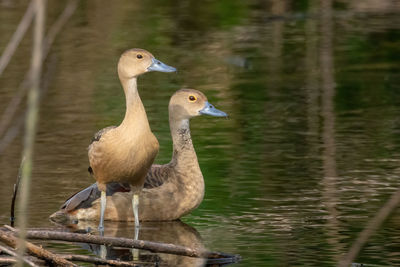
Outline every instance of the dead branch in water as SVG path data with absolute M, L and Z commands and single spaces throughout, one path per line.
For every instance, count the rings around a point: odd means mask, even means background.
M 11 265 L 17 263 L 17 259 L 15 257 L 11 257 L 3 256 L 1 257 L 0 258 L 0 266 L 7 265 Z M 46 265 L 46 263 L 45 261 L 32 256 L 26 256 L 25 258 L 33 262 L 38 266 L 42 266 Z
M 125 238 L 109 237 L 105 237 L 93 235 L 80 234 L 63 232 L 53 231 L 27 231 L 27 239 L 54 240 L 59 240 L 73 242 L 79 242 L 121 247 L 134 248 L 148 250 L 154 252 L 173 254 L 177 255 L 193 257 L 198 257 L 207 258 L 214 255 L 220 255 L 219 253 L 211 252 L 204 250 L 200 249 L 196 249 L 170 244 L 154 242 L 142 240 L 137 240 Z
M 17 266 L 23 266 L 23 264 L 20 260 L 24 254 L 26 242 L 24 242 L 27 222 L 27 209 L 29 202 L 30 188 L 33 162 L 34 146 L 37 128 L 37 123 L 39 119 L 39 105 L 40 85 L 42 69 L 42 52 L 45 23 L 45 16 L 46 0 L 32 0 L 34 4 L 35 13 L 33 29 L 33 40 L 32 55 L 30 71 L 30 87 L 27 99 L 27 108 L 25 120 L 25 130 L 23 144 L 22 158 L 24 159 L 21 169 L 21 175 L 20 179 L 21 187 L 20 201 L 18 203 L 18 212 L 20 228 L 20 240 L 18 240 L 18 254 L 19 254 Z
M 10 223 L 12 227 L 14 227 L 15 217 L 15 202 L 18 191 L 19 186 L 21 177 L 21 172 L 22 166 L 24 163 L 24 158 L 23 158 L 20 165 L 16 182 L 14 185 L 13 193 L 12 198 L 11 206 Z
M 171 244 L 140 240 L 117 237 L 108 237 L 85 234 L 81 234 L 57 231 L 39 230 L 29 230 L 26 234 L 26 239 L 51 240 L 56 240 L 72 242 L 87 243 L 120 247 L 133 248 L 147 250 L 158 253 L 165 253 L 183 256 L 205 258 L 216 258 L 239 257 L 236 255 L 230 255 L 218 252 L 212 252 L 207 250 L 192 248 Z M 6 225 L 3 228 L 11 229 L 14 233 L 18 233 L 18 230 Z
M 28 253 L 39 258 L 58 266 L 76 266 L 76 265 L 44 249 L 29 242 L 25 241 L 23 241 L 27 250 Z M 4 229 L 0 229 L 0 240 L 4 243 L 13 248 L 17 248 L 17 244 L 21 241 L 13 235 L 16 233 L 6 230 L 3 228 Z
M 34 7 L 33 2 L 31 2 L 28 7 L 25 13 L 11 39 L 4 50 L 4 51 L 0 58 L 0 77 L 6 67 L 14 54 L 22 39 L 30 25 L 33 18 L 34 12 Z
M 14 264 L 16 262 L 16 258 L 18 258 L 19 257 L 15 251 L 14 251 L 10 248 L 3 246 L 0 245 L 0 251 L 2 251 L 7 254 L 14 257 L 15 258 L 11 258 L 14 260 Z M 39 267 L 38 265 L 33 262 L 29 259 L 25 257 L 22 257 L 21 259 L 22 261 L 30 266 L 35 267 Z
M 109 260 L 91 256 L 67 254 L 67 255 L 54 254 L 57 258 L 66 260 L 67 261 L 76 261 L 92 263 L 96 264 L 129 267 L 133 267 L 137 266 L 138 262 L 136 260 L 135 263 L 115 260 Z M 0 245 L 0 250 L 14 257 L 14 258 L 9 257 L 5 258 L 6 257 L 0 257 L 0 264 L 3 263 L 13 264 L 17 262 L 17 257 L 18 257 L 17 253 L 12 250 L 12 248 L 8 248 L 4 246 Z M 4 231 L 0 228 L 0 240 L 5 243 L 10 244 L 15 243 L 12 237 L 11 238 L 3 233 L 5 232 L 10 235 L 13 233 L 17 233 L 17 230 L 11 227 L 6 226 L 7 230 Z M 29 265 L 35 267 L 40 267 L 33 261 L 41 261 L 37 258 L 30 257 L 33 259 L 31 259 L 28 257 L 23 257 L 22 260 Z M 47 256 L 45 260 L 50 261 Z M 44 262 L 40 262 L 42 266 Z M 43 248 L 39 247 L 41 249 L 45 251 Z M 39 256 L 36 253 L 35 256 Z
M 77 7 L 78 0 L 71 0 L 67 3 L 65 8 L 56 21 L 50 28 L 44 40 L 43 41 L 42 62 L 45 60 L 56 37 L 68 20 L 72 15 Z M 24 79 L 19 86 L 18 91 L 12 99 L 4 111 L 1 117 L 0 122 L 0 136 L 2 136 L 5 131 L 12 120 L 20 104 L 26 93 L 30 83 L 31 69 L 25 75 Z M 9 134 L 11 140 L 1 140 L 0 144 L 0 153 L 5 150 L 6 145 L 14 139 L 16 135 Z M 17 132 L 18 129 L 13 131 L 13 133 Z M 20 128 L 21 123 L 17 128 Z
M 58 256 L 70 261 L 76 261 L 92 263 L 98 265 L 110 265 L 115 266 L 130 267 L 134 267 L 141 266 L 142 263 L 137 261 L 133 262 L 114 260 L 103 259 L 96 257 L 81 255 L 58 255 Z

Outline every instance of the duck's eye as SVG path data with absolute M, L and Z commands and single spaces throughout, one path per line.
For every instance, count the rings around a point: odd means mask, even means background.
M 138 54 L 137 57 L 138 59 L 142 59 L 144 57 L 140 54 Z
M 197 100 L 197 98 L 195 96 L 191 95 L 189 97 L 189 101 L 193 102 Z

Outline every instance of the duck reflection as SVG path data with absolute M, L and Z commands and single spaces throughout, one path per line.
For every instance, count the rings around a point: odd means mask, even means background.
M 148 251 L 125 248 L 119 248 L 93 244 L 89 244 L 85 243 L 82 247 L 103 258 L 108 259 L 127 261 L 135 260 L 146 265 L 151 263 L 151 266 L 202 266 L 206 265 L 207 259 L 189 257 L 162 253 L 153 253 Z M 177 245 L 198 249 L 204 249 L 203 243 L 200 235 L 196 229 L 178 220 L 179 221 L 156 222 L 143 222 L 140 227 L 139 239 L 142 240 L 166 243 L 171 243 Z M 133 223 L 127 222 L 112 222 L 106 221 L 105 226 L 104 235 L 114 237 L 134 238 L 134 234 L 131 229 Z M 97 229 L 97 224 L 93 221 L 84 221 L 80 220 L 75 224 L 71 224 L 67 226 L 72 232 L 89 232 L 93 229 Z

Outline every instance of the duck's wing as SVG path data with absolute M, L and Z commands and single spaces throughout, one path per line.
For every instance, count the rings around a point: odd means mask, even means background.
M 165 183 L 168 179 L 170 171 L 170 168 L 168 164 L 164 165 L 153 164 L 147 174 L 146 177 L 144 184 L 144 188 L 145 188 L 149 189 L 158 187 Z
M 76 193 L 66 200 L 66 202 L 61 206 L 61 210 L 65 210 L 66 212 L 82 208 L 87 208 L 91 207 L 93 202 L 101 196 L 101 192 L 98 188 L 96 182 L 90 186 Z M 129 192 L 130 188 L 129 184 L 115 182 L 107 184 L 106 195 L 110 196 L 117 192 Z
M 96 141 L 99 141 L 101 139 L 102 135 L 103 135 L 109 131 L 115 128 L 117 128 L 117 126 L 110 126 L 105 128 L 104 128 L 100 130 L 96 133 L 95 134 L 92 139 L 91 142 L 91 144 Z
M 96 133 L 95 132 L 94 136 L 93 136 L 89 146 L 89 152 L 91 148 L 91 145 L 95 142 L 99 141 L 104 134 L 111 130 L 116 128 L 118 126 L 110 126 L 105 128 L 104 128 L 100 130 Z M 93 171 L 91 166 L 88 167 L 88 172 L 92 175 L 93 175 Z

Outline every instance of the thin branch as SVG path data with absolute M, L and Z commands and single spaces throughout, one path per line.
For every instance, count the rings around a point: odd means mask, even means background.
M 60 257 L 67 260 L 72 261 L 76 261 L 92 263 L 98 265 L 108 265 L 117 266 L 130 267 L 134 267 L 141 266 L 143 263 L 135 261 L 136 262 L 130 262 L 115 260 L 111 260 L 103 259 L 96 257 L 89 256 L 83 255 L 57 255 Z
M 3 72 L 7 66 L 12 57 L 20 43 L 22 39 L 30 25 L 34 14 L 34 9 L 33 2 L 31 2 L 28 7 L 16 30 L 13 35 L 10 41 L 4 51 L 0 59 L 0 77 Z
M 19 209 L 18 211 L 20 230 L 20 235 L 21 239 L 18 248 L 18 253 L 21 257 L 24 253 L 26 243 L 24 242 L 27 222 L 27 209 L 29 200 L 31 179 L 33 161 L 34 147 L 39 111 L 40 82 L 42 69 L 42 62 L 43 40 L 45 24 L 45 10 L 46 0 L 33 0 L 35 5 L 35 15 L 33 31 L 33 44 L 31 66 L 31 87 L 28 94 L 27 113 L 25 121 L 25 126 L 24 145 L 22 155 L 25 160 L 22 166 L 21 179 L 21 191 L 20 200 L 18 204 Z M 19 259 L 17 266 L 23 266 L 23 264 Z
M 5 265 L 9 265 L 14 264 L 18 261 L 13 257 L 0 257 L 0 264 L 1 266 Z
M 10 220 L 11 226 L 14 227 L 15 217 L 15 203 L 20 183 L 21 173 L 22 167 L 24 163 L 24 159 L 22 159 L 21 162 L 16 182 L 14 185 L 14 189 L 12 197 L 11 205 Z M 52 77 L 53 71 L 54 73 L 55 68 L 53 65 L 55 64 L 54 55 L 50 58 L 52 59 L 47 62 L 47 70 L 45 75 L 44 76 L 40 94 L 40 99 L 45 93 L 49 85 L 50 77 Z M 13 134 L 14 138 L 17 132 L 18 133 L 23 124 L 23 120 L 25 116 L 23 113 L 12 128 L 8 130 L 6 136 L 10 135 L 8 134 Z M 9 141 L 7 140 L 3 140 L 6 138 L 3 138 L 0 142 L 0 154 L 2 153 L 2 149 L 6 144 L 3 143 L 3 141 Z
M 15 251 L 14 251 L 10 248 L 8 248 L 4 246 L 0 245 L 0 250 L 16 258 L 18 258 L 19 257 Z M 22 257 L 21 260 L 27 264 L 33 267 L 39 267 L 39 266 L 31 261 L 25 257 Z
M 25 241 L 23 241 L 24 245 L 26 248 L 28 253 L 46 261 L 56 265 L 59 266 L 66 266 L 70 267 L 71 266 L 75 267 L 76 265 L 44 249 L 29 242 Z M 20 240 L 14 236 L 12 232 L 4 230 L 0 230 L 0 240 L 4 243 L 13 248 L 17 248 L 17 244 L 20 243 Z
M 20 114 L 18 118 L 14 120 L 13 126 L 7 130 L 7 131 L 3 137 L 0 141 L 0 155 L 1 155 L 10 143 L 16 138 L 24 124 L 24 119 L 26 115 L 26 111 L 25 113 Z M 46 93 L 50 83 L 51 78 L 52 78 L 56 68 L 55 65 L 55 55 L 50 58 L 52 59 L 47 61 L 46 66 L 46 70 L 47 70 L 44 76 L 43 77 L 43 81 L 40 92 L 40 101 L 42 98 Z
M 391 196 L 391 197 L 380 209 L 376 215 L 369 222 L 364 229 L 358 236 L 351 247 L 348 252 L 338 264 L 339 267 L 346 267 L 351 265 L 363 247 L 367 242 L 370 237 L 377 231 L 382 224 L 393 211 L 396 208 L 400 205 L 400 189 Z
M 77 0 L 69 0 L 60 16 L 58 18 L 56 22 L 52 25 L 47 34 L 44 40 L 43 47 L 43 57 L 46 58 L 54 41 L 56 37 L 63 27 L 67 22 L 71 16 L 72 16 L 76 9 L 79 1 Z
M 0 266 L 7 265 L 11 265 L 17 263 L 17 259 L 14 257 L 8 257 L 3 256 L 1 257 L 0 258 Z M 43 260 L 36 258 L 32 256 L 28 256 L 24 258 L 26 258 L 32 262 L 33 262 L 38 266 L 45 266 L 46 264 L 47 263 Z
M 78 0 L 70 0 L 66 5 L 63 11 L 49 30 L 47 35 L 43 43 L 43 53 L 42 62 L 45 60 L 55 39 L 57 35 L 68 20 L 74 12 L 77 6 Z M 19 87 L 18 91 L 6 108 L 3 113 L 0 120 L 0 137 L 1 137 L 11 121 L 15 114 L 21 102 L 25 95 L 27 90 L 30 83 L 31 69 L 25 75 L 25 76 Z M 2 145 L 2 150 L 4 150 L 6 146 Z
M 22 158 L 18 173 L 17 179 L 15 184 L 14 185 L 14 189 L 12 198 L 11 207 L 10 222 L 12 227 L 14 227 L 15 217 L 15 202 L 18 191 L 19 186 L 21 177 L 22 165 L 23 167 L 24 161 L 26 159 Z
M 24 123 L 24 121 L 25 113 L 18 118 L 14 120 L 14 124 L 9 128 L 3 137 L 0 141 L 0 155 L 4 152 L 7 147 L 18 135 Z

